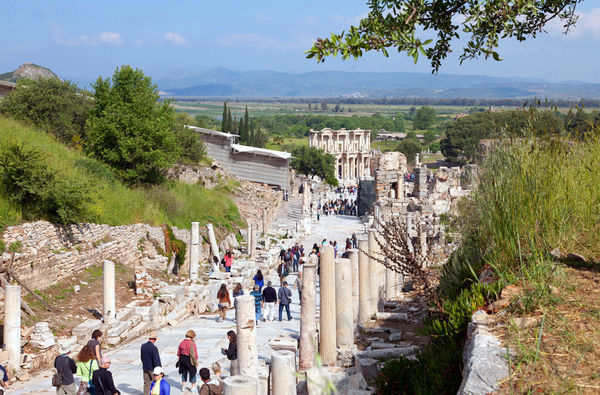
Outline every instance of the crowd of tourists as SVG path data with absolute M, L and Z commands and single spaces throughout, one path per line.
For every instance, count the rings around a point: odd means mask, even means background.
M 59 353 L 54 362 L 55 373 L 52 379 L 52 383 L 56 388 L 57 394 L 72 395 L 116 395 L 120 393 L 115 384 L 110 370 L 111 364 L 110 358 L 102 355 L 99 341 L 102 334 L 101 330 L 96 330 L 92 333 L 92 337 L 73 358 L 69 356 L 70 349 L 65 346 L 60 347 Z M 191 391 L 197 390 L 200 395 L 221 395 L 223 391 L 222 374 L 220 364 L 215 362 L 210 369 L 206 367 L 198 368 L 198 354 L 195 342 L 196 333 L 192 330 L 188 330 L 177 349 L 177 361 L 176 366 L 181 377 L 182 385 L 182 392 L 186 390 L 189 382 Z M 140 351 L 143 379 L 143 395 L 171 395 L 171 386 L 166 379 L 158 349 L 155 344 L 158 339 L 157 333 L 151 333 L 146 343 L 142 344 Z M 239 374 L 239 366 L 237 362 L 237 339 L 235 331 L 229 331 L 227 335 L 229 342 L 228 348 L 220 350 L 230 361 L 231 375 Z M 79 377 L 79 387 L 75 383 L 75 376 Z M 201 382 L 197 385 L 197 375 Z
M 60 355 L 53 361 L 56 372 L 52 380 L 58 394 L 71 395 L 95 394 L 108 395 L 116 395 L 120 393 L 115 384 L 110 369 L 111 363 L 110 358 L 102 354 L 100 339 L 102 335 L 101 330 L 95 330 L 87 343 L 77 354 L 74 359 L 69 356 L 69 349 L 64 346 L 60 348 Z M 277 271 L 280 281 L 280 287 L 276 291 L 271 281 L 267 281 L 259 269 L 253 278 L 254 283 L 253 290 L 249 293 L 254 297 L 257 326 L 260 322 L 272 322 L 275 318 L 276 307 L 278 306 L 278 320 L 282 322 L 284 309 L 288 320 L 292 320 L 290 309 L 293 295 L 286 278 L 292 273 L 298 273 L 292 287 L 298 291 L 300 304 L 302 296 L 302 265 L 307 262 L 303 244 L 297 244 L 290 248 L 281 250 Z M 199 356 L 195 341 L 196 333 L 189 329 L 177 349 L 177 362 L 176 366 L 181 377 L 182 391 L 188 388 L 202 395 L 222 395 L 223 387 L 221 365 L 215 362 L 210 368 L 206 367 L 199 368 Z M 155 344 L 158 339 L 157 333 L 151 333 L 146 343 L 141 346 L 140 355 L 142 366 L 144 395 L 170 395 L 171 387 L 165 376 L 158 349 Z M 348 258 L 349 249 L 357 249 L 357 237 L 354 233 L 345 240 L 344 247 L 338 246 L 337 241 L 323 239 L 321 243 L 314 243 L 308 257 L 312 255 L 319 257 L 324 245 L 332 245 L 335 257 Z M 232 291 L 233 304 L 226 284 L 222 284 L 217 294 L 219 312 L 218 321 L 225 321 L 227 310 L 235 306 L 236 298 L 244 293 L 242 285 L 238 282 Z M 221 353 L 225 355 L 230 364 L 230 375 L 239 375 L 239 365 L 237 357 L 237 333 L 231 330 L 226 333 L 229 343 L 227 348 L 222 348 Z M 234 261 L 230 258 L 224 261 L 223 265 L 230 268 Z M 213 270 L 218 270 L 219 259 L 213 258 Z M 4 373 L 4 380 L 0 381 L 0 385 L 5 386 L 9 383 Z M 75 376 L 79 377 L 79 387 L 75 383 Z

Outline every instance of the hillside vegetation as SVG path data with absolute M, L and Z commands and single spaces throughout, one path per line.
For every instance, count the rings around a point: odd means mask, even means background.
M 72 188 L 77 189 L 75 196 L 80 198 L 80 202 L 71 202 L 80 208 L 68 220 L 116 225 L 142 222 L 154 225 L 165 223 L 183 228 L 189 227 L 192 221 L 204 223 L 211 222 L 220 227 L 232 230 L 243 224 L 236 206 L 229 197 L 231 184 L 225 180 L 221 186 L 209 191 L 202 186 L 171 182 L 167 182 L 149 187 L 129 187 L 117 179 L 109 167 L 94 159 L 84 156 L 80 150 L 63 145 L 51 135 L 12 119 L 0 117 L 0 151 L 5 152 L 9 147 L 19 146 L 29 150 L 37 151 L 43 167 L 55 174 L 56 183 L 52 185 L 43 184 L 46 190 L 39 193 L 52 194 L 53 189 L 59 189 L 59 195 L 73 193 Z M 5 187 L 0 192 L 0 226 L 12 225 L 27 220 L 44 219 L 61 222 L 60 213 L 46 211 L 38 204 L 46 197 L 40 195 L 32 206 L 25 207 L 16 200 L 16 196 L 9 193 Z
M 597 289 L 600 254 L 600 187 L 597 170 L 600 166 L 600 137 L 597 130 L 593 128 L 578 139 L 557 135 L 519 131 L 521 139 L 501 140 L 484 160 L 478 188 L 463 201 L 456 219 L 450 225 L 459 239 L 459 247 L 441 270 L 439 293 L 442 309 L 426 323 L 426 333 L 432 337 L 431 345 L 414 361 L 403 359 L 389 361 L 379 382 L 382 393 L 394 387 L 401 393 L 456 393 L 461 380 L 462 349 L 466 336 L 467 326 L 473 312 L 480 309 L 503 313 L 491 317 L 504 328 L 502 334 L 510 352 L 510 379 L 502 385 L 502 392 L 515 393 L 582 391 L 591 388 L 599 388 L 598 361 L 598 329 L 600 322 L 600 294 Z M 516 324 L 515 318 L 527 317 L 528 326 Z M 492 308 L 490 304 L 499 299 L 499 304 Z

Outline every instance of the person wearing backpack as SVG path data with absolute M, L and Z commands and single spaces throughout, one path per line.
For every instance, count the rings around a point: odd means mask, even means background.
M 289 274 L 287 268 L 286 268 L 284 263 L 280 263 L 278 266 L 277 271 L 280 281 L 280 286 L 283 286 L 283 284 L 285 277 Z
M 285 280 L 282 287 L 278 290 L 279 308 L 279 321 L 282 321 L 282 313 L 284 308 L 286 309 L 288 320 L 291 321 L 292 317 L 291 318 L 290 307 L 292 293 L 291 290 L 287 288 L 288 283 Z
M 203 384 L 200 388 L 199 395 L 222 395 L 223 391 L 223 383 L 217 378 L 211 379 L 209 369 L 205 368 L 201 368 L 199 372 L 201 380 L 202 380 Z
M 198 356 L 197 350 L 194 339 L 197 336 L 193 330 L 188 330 L 185 335 L 186 337 L 180 344 L 177 351 L 179 372 L 182 378 L 182 391 L 185 392 L 188 380 L 191 384 L 191 391 L 194 392 L 196 385 L 196 379 Z
M 77 390 L 75 384 L 73 374 L 77 372 L 77 367 L 74 360 L 68 356 L 69 350 L 67 346 L 64 345 L 59 348 L 60 355 L 55 358 L 54 367 L 56 370 L 56 375 L 53 379 L 52 385 L 56 387 L 57 394 L 66 395 L 76 395 Z
M 80 350 L 77 356 L 77 361 L 76 365 L 77 369 L 76 374 L 80 379 L 80 384 L 77 395 L 83 395 L 87 393 L 91 395 L 95 395 L 95 389 L 92 380 L 93 372 L 99 368 L 98 363 L 94 356 L 94 352 L 90 346 L 86 345 Z

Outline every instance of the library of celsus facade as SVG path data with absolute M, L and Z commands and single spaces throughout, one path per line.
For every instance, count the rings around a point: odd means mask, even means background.
M 311 130 L 309 136 L 309 145 L 322 150 L 336 158 L 336 175 L 339 181 L 356 181 L 371 173 L 369 168 L 371 156 L 370 143 L 370 130 L 364 130 L 360 129 L 350 130 L 343 129 L 337 130 L 333 130 L 328 127 L 319 131 Z

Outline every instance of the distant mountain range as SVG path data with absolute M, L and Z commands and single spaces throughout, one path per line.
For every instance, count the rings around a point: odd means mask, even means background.
M 414 97 L 441 98 L 528 98 L 533 97 L 555 99 L 600 99 L 600 84 L 583 82 L 548 82 L 540 79 L 504 78 L 476 75 L 464 75 L 394 72 L 351 72 L 331 71 L 300 73 L 287 73 L 271 71 L 234 71 L 222 68 L 218 68 L 196 73 L 180 72 L 154 79 L 164 96 L 189 97 L 217 96 L 222 97 Z
M 600 99 L 600 84 L 576 81 L 554 82 L 531 78 L 504 78 L 479 75 L 463 75 L 396 72 L 352 72 L 330 71 L 299 73 L 288 73 L 272 71 L 234 71 L 223 68 L 216 68 L 196 73 L 176 71 L 164 76 L 153 79 L 164 97 L 219 97 L 278 98 L 303 97 L 317 98 L 324 97 L 391 98 L 405 97 L 449 99 L 447 98 L 501 99 L 540 98 L 578 100 L 582 98 L 591 99 Z M 30 63 L 25 63 L 13 71 L 0 74 L 0 81 L 8 81 L 15 82 L 23 78 L 58 77 L 47 68 Z

